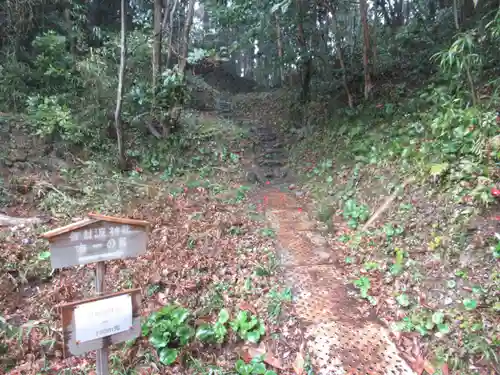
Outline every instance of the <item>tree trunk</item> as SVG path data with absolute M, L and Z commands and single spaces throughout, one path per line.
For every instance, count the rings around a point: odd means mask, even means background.
M 151 111 L 153 115 L 155 111 L 156 101 L 156 95 L 158 78 L 160 74 L 161 70 L 162 30 L 162 0 L 154 0 L 153 19 L 153 28 L 152 63 L 152 88 L 153 94 Z
M 189 0 L 188 7 L 186 14 L 184 26 L 182 42 L 180 58 L 179 65 L 179 73 L 184 74 L 186 68 L 189 44 L 189 36 L 192 24 L 193 23 L 194 7 L 196 0 Z
M 360 0 L 360 12 L 363 34 L 363 55 L 364 77 L 364 95 L 365 99 L 369 98 L 373 85 L 371 81 L 371 78 L 369 62 L 370 40 L 369 28 L 368 24 L 367 13 L 367 0 Z
M 166 64 L 166 68 L 169 68 L 171 60 L 172 52 L 172 46 L 173 30 L 173 26 L 176 9 L 178 4 L 179 0 L 174 0 L 174 2 L 172 8 L 170 12 L 169 25 L 168 23 L 169 28 L 168 39 L 168 48 Z
M 300 48 L 302 57 L 303 59 L 305 54 L 309 55 L 305 59 L 302 70 L 302 90 L 300 98 L 301 103 L 305 104 L 309 99 L 309 93 L 310 83 L 312 76 L 312 70 L 313 66 L 311 57 L 307 48 L 307 42 L 305 36 L 303 24 L 304 12 L 302 0 L 296 0 L 297 22 L 297 38 L 298 44 Z
M 458 2 L 457 0 L 453 0 L 453 10 L 455 26 L 458 31 L 460 29 L 459 18 L 458 12 L 459 12 L 458 6 Z
M 280 85 L 283 84 L 284 80 L 283 57 L 283 48 L 281 31 L 278 14 L 276 12 L 275 14 L 276 27 L 277 37 L 277 51 L 279 59 L 279 75 Z
M 126 0 L 121 0 L 121 29 L 120 52 L 120 63 L 118 80 L 117 97 L 115 113 L 115 128 L 117 137 L 118 153 L 118 159 L 121 170 L 126 170 L 126 162 L 124 146 L 124 138 L 123 134 L 121 113 L 124 87 L 124 80 L 126 64 L 126 54 L 127 50 L 126 37 L 126 25 L 127 17 L 126 12 L 127 8 L 126 4 L 127 4 Z
M 65 23 L 66 23 L 67 34 L 70 46 L 70 52 L 73 58 L 76 58 L 76 42 L 73 31 L 73 24 L 71 16 L 71 3 L 67 3 L 64 12 Z
M 332 16 L 332 20 L 334 31 L 335 48 L 337 53 L 337 55 L 342 71 L 343 85 L 346 92 L 349 107 L 354 108 L 353 98 L 349 88 L 348 83 L 347 75 L 344 58 L 343 49 L 340 39 L 338 35 L 338 24 L 336 16 L 335 10 L 331 8 L 328 3 L 329 10 Z

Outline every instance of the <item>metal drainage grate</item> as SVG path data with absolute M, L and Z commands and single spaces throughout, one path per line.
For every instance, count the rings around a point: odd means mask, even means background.
M 325 256 L 320 255 L 305 231 L 294 230 L 293 219 L 298 219 L 294 209 L 283 209 L 283 199 L 277 199 L 279 209 L 273 210 L 273 204 L 269 205 L 268 217 L 276 229 L 280 246 L 279 255 L 285 268 L 283 275 L 286 283 L 294 289 L 294 308 L 298 317 L 306 327 L 305 334 L 308 351 L 319 375 L 413 375 L 414 373 L 405 361 L 401 358 L 395 345 L 391 342 L 387 330 L 378 322 L 370 306 L 363 304 L 349 295 L 342 269 L 325 261 Z M 330 249 L 331 254 L 335 251 Z
M 343 375 L 347 373 L 359 375 L 414 375 L 414 373 L 404 360 L 399 356 L 397 348 L 390 340 L 387 332 L 382 326 L 372 323 L 361 325 L 352 325 L 331 321 L 312 325 L 306 330 L 307 346 L 308 350 L 318 371 L 318 375 Z

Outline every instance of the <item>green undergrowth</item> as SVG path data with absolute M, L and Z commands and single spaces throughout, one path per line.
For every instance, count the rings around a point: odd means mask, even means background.
M 111 152 L 97 151 L 81 154 L 74 152 L 65 166 L 48 179 L 31 181 L 28 191 L 14 192 L 10 183 L 5 189 L 23 199 L 32 194 L 33 203 L 40 210 L 57 219 L 57 224 L 61 225 L 90 211 L 129 216 L 136 212 L 151 221 L 160 216 L 166 223 L 160 226 L 162 231 L 151 234 L 149 250 L 160 258 L 167 257 L 162 264 L 149 264 L 147 270 L 141 269 L 139 261 L 110 275 L 113 291 L 140 285 L 144 292 L 143 309 L 148 311 L 143 323 L 143 337 L 114 347 L 110 357 L 111 374 L 142 374 L 141 368 L 151 368 L 152 364 L 163 371 L 179 371 L 188 373 L 273 374 L 273 369 L 254 353 L 244 355 L 234 351 L 234 344 L 258 345 L 266 334 L 275 335 L 275 326 L 284 318 L 286 306 L 291 300 L 291 292 L 277 286 L 276 278 L 277 264 L 272 248 L 274 231 L 250 220 L 257 218 L 262 221 L 261 212 L 246 199 L 251 186 L 240 183 L 244 177 L 241 155 L 245 149 L 246 132 L 229 121 L 203 118 L 194 113 L 186 116 L 184 130 L 165 141 L 128 135 L 129 157 L 133 164 L 129 171 L 119 172 L 114 162 L 115 157 Z M 3 289 L 6 303 L 18 297 L 18 291 L 34 284 L 49 288 L 59 285 L 59 273 L 50 270 L 50 253 L 46 243 L 37 236 L 49 226 L 40 226 L 34 232 L 31 227 L 2 231 L 2 251 L 10 256 L 0 259 L 0 267 L 13 281 Z M 15 340 L 21 329 L 16 322 L 1 318 L 0 323 L 0 362 L 10 369 L 19 365 L 19 349 L 30 339 L 27 335 Z M 43 309 L 43 321 L 49 327 L 46 333 L 35 320 L 34 333 L 52 343 L 49 350 L 40 352 L 38 343 L 29 341 L 36 356 L 44 360 L 47 368 L 54 368 L 55 319 L 44 305 L 48 302 L 40 298 L 40 306 L 29 315 L 36 318 Z M 74 280 L 78 291 L 88 289 L 87 280 Z M 161 204 L 171 200 L 177 202 L 179 210 L 175 211 Z M 216 248 L 215 254 L 206 252 L 207 244 Z M 160 300 L 163 308 L 149 308 Z M 18 183 L 31 177 L 18 175 Z M 176 269 L 183 261 L 190 266 Z M 82 373 L 92 372 L 90 364 Z M 26 160 L 28 166 L 34 161 Z M 216 357 L 225 361 L 215 361 Z
M 436 363 L 445 363 L 463 374 L 473 374 L 468 369 L 468 361 L 489 368 L 498 368 L 498 301 L 495 296 L 500 284 L 498 261 L 498 240 L 494 235 L 499 219 L 498 190 L 500 158 L 500 135 L 495 112 L 487 103 L 474 107 L 467 104 L 466 95 L 451 96 L 436 84 L 426 89 L 412 92 L 411 99 L 401 103 L 387 103 L 383 101 L 340 112 L 298 143 L 291 152 L 291 161 L 306 188 L 316 201 L 318 219 L 326 224 L 340 243 L 346 247 L 345 263 L 352 273 L 352 282 L 361 297 L 376 305 L 386 297 L 393 301 L 392 311 L 402 310 L 394 329 L 417 332 L 434 348 Z M 392 193 L 397 197 L 369 228 L 363 232 L 363 226 Z M 433 310 L 424 311 L 426 305 L 425 297 Z
M 245 130 L 238 128 L 230 122 L 223 119 L 203 120 L 194 113 L 186 115 L 183 130 L 165 140 L 145 138 L 139 134 L 129 137 L 128 156 L 133 168 L 125 172 L 120 172 L 115 165 L 115 156 L 109 152 L 98 151 L 86 156 L 86 160 L 77 157 L 78 162 L 60 170 L 58 184 L 36 183 L 34 187 L 39 208 L 59 217 L 68 217 L 84 211 L 95 211 L 113 213 L 125 213 L 136 203 L 168 196 L 175 197 L 190 190 L 203 189 L 220 202 L 237 204 L 243 201 L 249 188 L 235 183 L 242 179 L 241 154 L 242 148 L 238 143 L 246 137 Z

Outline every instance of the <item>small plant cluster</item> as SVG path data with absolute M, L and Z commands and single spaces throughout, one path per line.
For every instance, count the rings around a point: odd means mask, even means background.
M 246 363 L 241 359 L 236 362 L 235 369 L 238 375 L 276 375 L 276 372 L 271 370 L 267 370 L 265 365 L 263 362 L 262 356 L 257 356 L 252 359 L 249 363 Z
M 347 219 L 348 226 L 353 229 L 356 229 L 360 223 L 366 222 L 368 220 L 370 212 L 368 206 L 359 204 L 353 199 L 349 199 L 345 201 L 343 208 L 343 216 L 346 221 Z
M 360 278 L 353 281 L 353 285 L 360 291 L 360 296 L 364 299 L 368 300 L 372 305 L 376 305 L 376 301 L 374 297 L 369 295 L 369 291 L 371 287 L 371 283 L 369 278 L 364 276 L 360 277 Z
M 444 335 L 450 332 L 450 327 L 445 318 L 445 314 L 442 312 L 437 312 L 423 311 L 404 318 L 401 322 L 396 323 L 395 327 L 397 330 L 409 332 L 414 330 L 424 336 L 433 332 L 438 335 Z M 406 304 L 406 299 L 399 298 L 398 302 Z
M 160 362 L 166 365 L 173 364 L 178 358 L 181 349 L 187 345 L 194 339 L 201 341 L 199 342 L 222 344 L 226 339 L 228 332 L 228 325 L 232 330 L 240 339 L 254 343 L 258 343 L 265 332 L 265 327 L 262 320 L 251 314 L 246 311 L 240 310 L 234 319 L 230 321 L 230 315 L 228 309 L 221 309 L 215 322 L 202 324 L 196 328 L 190 323 L 191 317 L 190 311 L 183 307 L 176 305 L 167 305 L 160 310 L 151 314 L 143 325 L 142 330 L 143 336 L 149 337 L 149 342 L 157 351 Z M 253 374 L 264 374 L 264 372 L 250 372 Z

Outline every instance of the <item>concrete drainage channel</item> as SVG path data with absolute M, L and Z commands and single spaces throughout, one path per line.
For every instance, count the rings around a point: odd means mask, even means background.
M 259 191 L 259 200 L 265 201 L 266 216 L 276 231 L 279 245 L 278 255 L 282 265 L 284 280 L 293 290 L 295 312 L 303 328 L 306 347 L 318 375 L 342 375 L 346 374 L 367 375 L 414 375 L 413 371 L 401 357 L 395 345 L 390 339 L 388 330 L 378 321 L 371 307 L 363 303 L 348 293 L 348 282 L 343 275 L 341 266 L 335 257 L 335 250 L 328 245 L 327 240 L 315 229 L 315 222 L 308 218 L 307 214 L 298 208 L 300 204 L 293 192 L 284 192 L 283 185 L 290 183 L 291 176 L 284 163 L 286 153 L 276 134 L 269 127 L 256 127 L 251 131 L 257 139 L 257 152 L 252 171 L 260 183 L 266 182 L 266 188 Z

